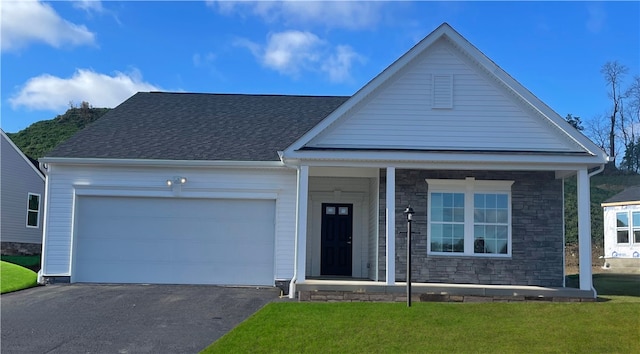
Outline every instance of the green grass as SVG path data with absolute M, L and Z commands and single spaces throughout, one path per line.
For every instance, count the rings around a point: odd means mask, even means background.
M 593 285 L 597 292 L 599 301 L 609 301 L 614 300 L 617 302 L 635 302 L 640 303 L 640 275 L 634 274 L 624 274 L 602 273 L 600 274 L 593 274 Z M 571 275 L 567 277 L 566 287 L 579 287 L 579 275 Z
M 0 256 L 0 260 L 19 265 L 26 268 L 32 269 L 39 268 L 41 263 L 41 256 L 39 255 L 21 256 L 5 255 Z
M 286 352 L 387 353 L 424 352 L 447 353 L 564 353 L 599 352 L 622 353 L 640 352 L 640 275 L 595 274 L 592 279 L 598 294 L 598 302 L 574 303 L 416 303 L 409 309 L 404 303 L 303 303 L 287 302 L 270 304 L 204 350 L 203 353 L 250 352 Z M 578 276 L 569 276 L 567 286 L 578 286 Z
M 573 303 L 416 303 L 410 308 L 401 303 L 288 303 L 271 303 L 235 329 L 205 349 L 205 353 L 247 352 L 344 353 L 407 353 L 412 352 L 461 353 L 515 353 L 526 352 L 534 353 L 626 352 L 640 352 L 640 328 L 639 324 L 640 308 L 639 304 L 607 302 Z
M 0 293 L 2 294 L 32 287 L 37 285 L 37 274 L 31 270 L 22 267 L 14 264 L 3 261 L 0 261 Z

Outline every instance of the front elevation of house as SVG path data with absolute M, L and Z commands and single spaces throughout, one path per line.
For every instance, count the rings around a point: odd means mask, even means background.
M 305 297 L 317 290 L 389 293 L 406 279 L 407 253 L 406 207 L 414 209 L 411 272 L 414 283 L 424 285 L 424 291 L 451 291 L 436 286 L 458 287 L 459 291 L 540 294 L 564 287 L 563 178 L 577 174 L 581 277 L 579 296 L 594 297 L 590 274 L 589 177 L 607 162 L 607 155 L 480 52 L 448 25 L 443 24 L 351 97 L 138 93 L 41 160 L 47 167 L 46 222 L 42 276 L 55 281 L 135 283 L 171 283 L 280 286 L 291 295 Z

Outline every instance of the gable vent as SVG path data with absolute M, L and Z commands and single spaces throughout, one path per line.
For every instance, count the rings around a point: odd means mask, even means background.
M 433 74 L 433 109 L 451 109 L 453 105 L 453 74 Z

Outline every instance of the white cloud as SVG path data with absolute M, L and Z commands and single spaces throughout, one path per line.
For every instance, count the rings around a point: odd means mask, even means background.
M 347 45 L 340 45 L 333 47 L 326 41 L 310 32 L 291 30 L 269 34 L 265 45 L 261 45 L 246 39 L 238 39 L 234 44 L 249 49 L 262 65 L 283 74 L 297 78 L 304 72 L 313 72 L 327 74 L 330 82 L 342 82 L 350 79 L 350 71 L 354 61 L 364 62 L 364 58 Z
M 93 44 L 95 40 L 95 34 L 91 32 L 83 25 L 74 24 L 62 19 L 49 5 L 33 0 L 25 0 L 21 1 L 3 1 L 0 11 L 1 51 L 14 50 L 27 46 L 30 42 L 42 42 L 57 48 L 67 45 L 75 46 L 89 44 Z
M 113 76 L 103 74 L 87 69 L 79 69 L 69 78 L 62 78 L 45 74 L 29 79 L 24 85 L 19 92 L 9 99 L 12 108 L 24 107 L 28 109 L 41 110 L 62 110 L 69 105 L 69 102 L 79 102 L 86 101 L 96 107 L 114 107 L 138 91 L 157 91 L 159 88 L 142 80 L 141 74 L 137 70 L 130 73 L 115 72 Z
M 320 54 L 319 52 L 322 41 L 315 35 L 309 32 L 293 31 L 287 31 L 270 35 L 262 59 L 264 65 L 285 74 L 297 75 L 300 70 L 319 60 Z
M 104 9 L 100 0 L 76 0 L 73 4 L 74 7 L 85 11 L 91 13 L 89 12 L 94 12 L 99 13 L 104 11 Z
M 331 82 L 343 82 L 349 80 L 351 77 L 350 72 L 352 64 L 355 61 L 364 62 L 364 58 L 353 50 L 350 46 L 342 45 L 338 45 L 335 52 L 322 64 L 322 70 L 328 74 Z
M 288 25 L 307 25 L 314 24 L 335 28 L 360 29 L 373 27 L 381 20 L 381 14 L 384 3 L 377 1 L 300 1 L 207 1 L 208 5 L 225 15 L 237 14 L 244 17 L 247 13 L 260 17 L 267 23 L 284 23 Z

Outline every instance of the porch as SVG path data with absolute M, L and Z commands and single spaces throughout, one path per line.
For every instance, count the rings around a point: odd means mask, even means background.
M 418 232 L 420 236 L 411 253 L 415 255 L 412 272 L 415 301 L 530 301 L 534 300 L 563 301 L 573 299 L 594 299 L 596 295 L 590 280 L 590 264 L 581 261 L 581 282 L 579 290 L 563 287 L 563 247 L 561 185 L 556 183 L 566 175 L 550 171 L 542 172 L 549 180 L 536 180 L 536 172 L 510 172 L 496 168 L 483 170 L 440 170 L 381 168 L 314 168 L 300 166 L 298 176 L 298 208 L 296 250 L 296 273 L 291 282 L 289 296 L 304 301 L 401 301 L 405 301 L 406 235 L 402 211 L 407 203 L 411 204 L 419 215 Z M 455 255 L 427 254 L 427 179 L 433 174 L 451 179 L 473 181 L 473 177 L 483 180 L 514 178 L 516 187 L 509 193 L 516 221 L 508 226 L 516 231 L 513 240 L 510 230 L 508 252 L 503 255 Z M 349 253 L 352 257 L 343 278 L 327 278 L 323 268 L 322 214 L 338 212 L 330 203 L 350 203 L 345 213 L 356 215 L 352 218 L 354 232 L 347 239 Z M 580 259 L 590 261 L 590 240 L 588 198 L 589 170 L 579 169 L 573 172 L 578 175 L 580 198 L 578 205 L 580 217 Z M 346 189 L 345 181 L 360 179 L 360 191 Z M 556 185 L 551 193 L 542 192 L 537 188 L 541 185 Z M 547 203 L 555 199 L 552 209 Z M 553 215 L 553 223 L 545 218 Z

